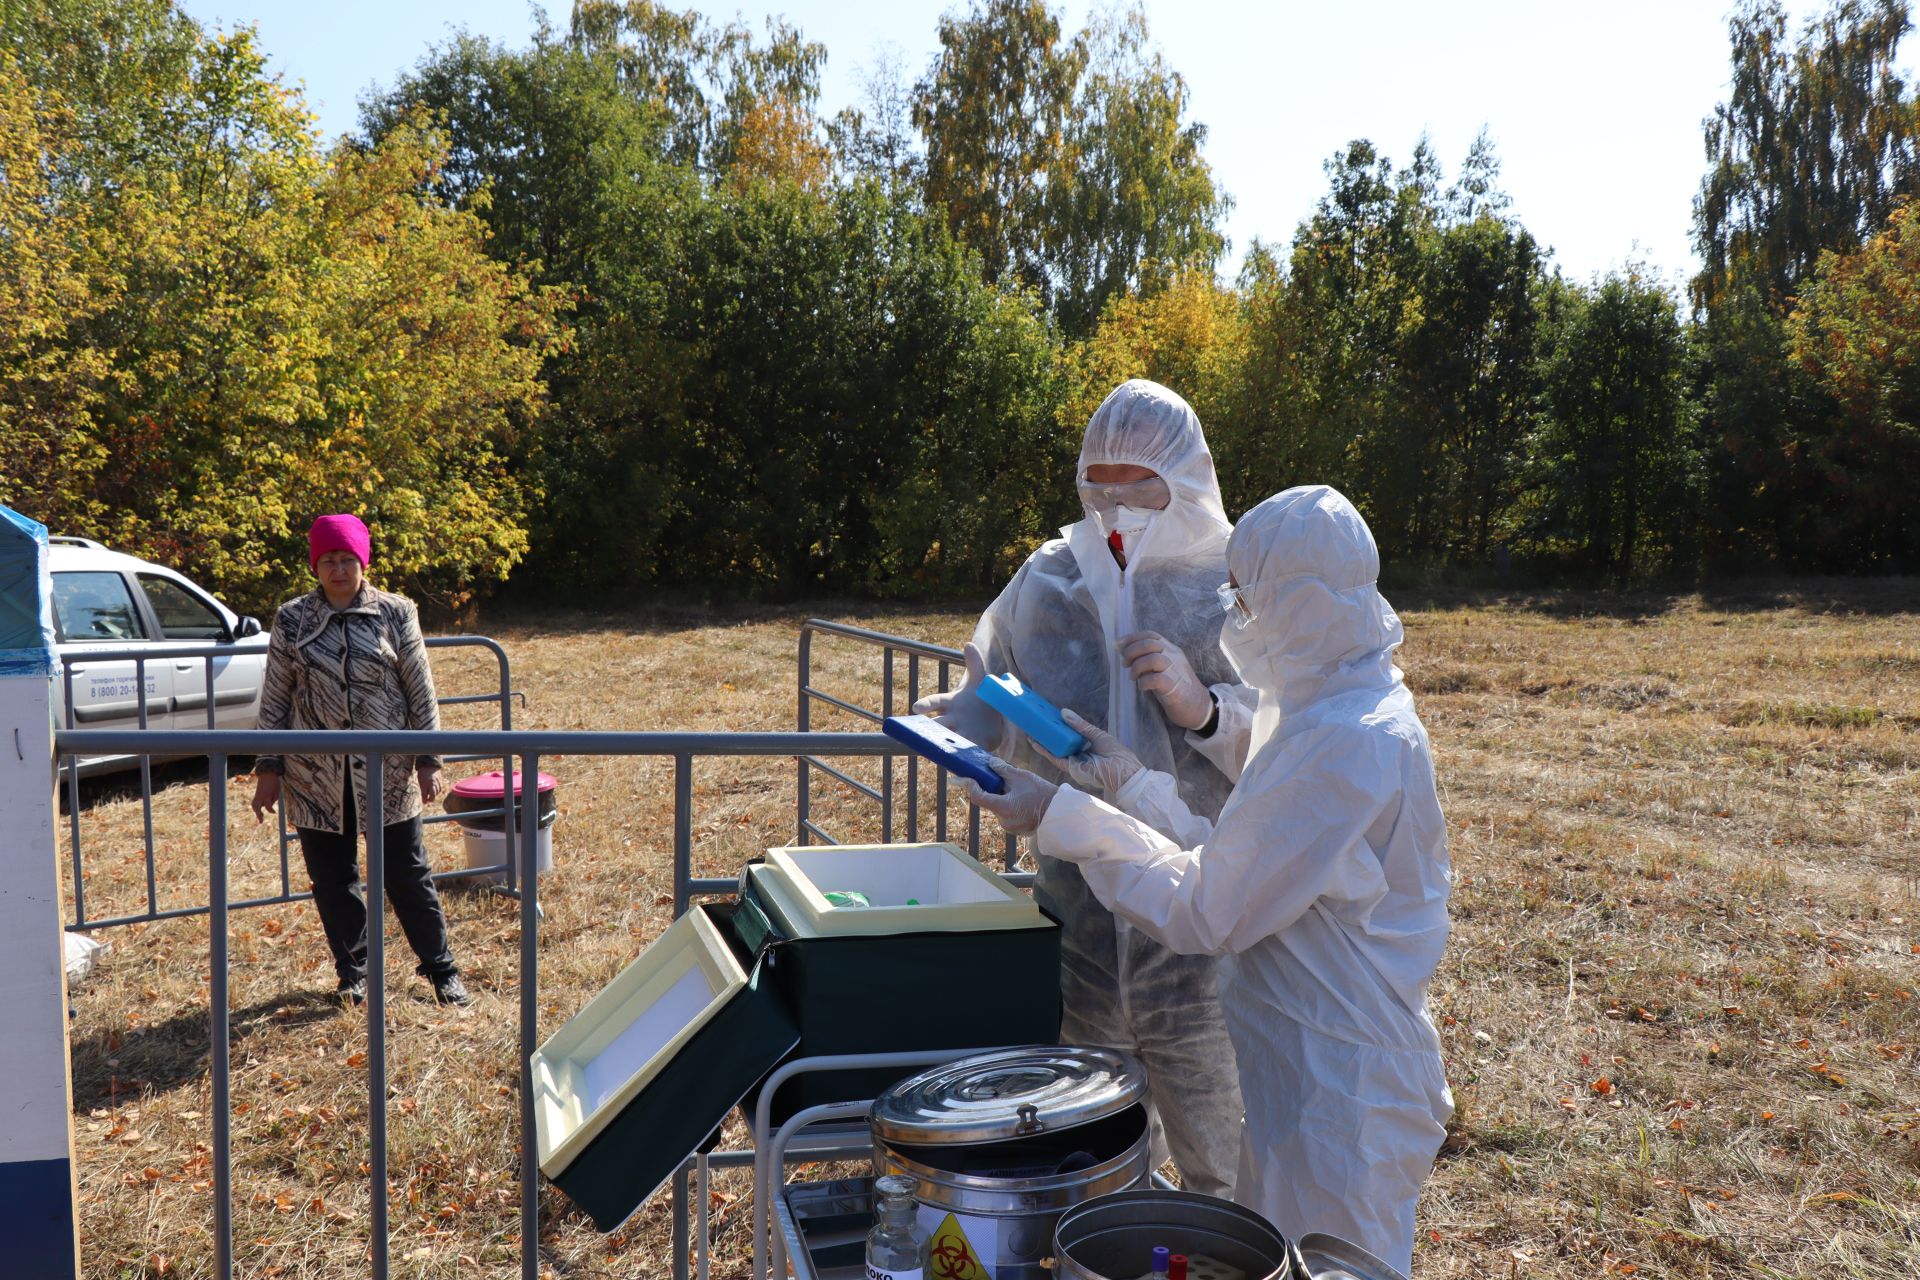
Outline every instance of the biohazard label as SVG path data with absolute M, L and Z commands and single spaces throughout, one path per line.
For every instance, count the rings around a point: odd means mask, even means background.
M 947 1213 L 932 1237 L 929 1252 L 927 1273 L 931 1280 L 993 1280 L 991 1267 L 992 1251 L 983 1253 L 969 1237 L 957 1215 Z

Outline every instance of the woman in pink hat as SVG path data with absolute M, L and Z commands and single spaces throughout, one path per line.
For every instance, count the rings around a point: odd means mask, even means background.
M 258 821 L 283 800 L 300 841 L 317 909 L 335 962 L 340 998 L 358 1004 L 365 998 L 367 912 L 358 867 L 358 833 L 372 819 L 383 824 L 386 893 L 439 1003 L 463 1005 L 471 1001 L 452 956 L 445 917 L 432 879 L 423 841 L 422 802 L 436 799 L 442 788 L 442 763 L 437 756 L 386 756 L 383 793 L 371 819 L 364 757 L 329 755 L 259 756 L 252 805 Z M 320 587 L 280 606 L 272 630 L 257 727 L 264 729 L 336 730 L 439 729 L 436 693 L 415 605 L 408 598 L 375 589 L 364 580 L 370 557 L 370 531 L 355 514 L 331 514 L 316 518 L 309 533 L 310 561 Z

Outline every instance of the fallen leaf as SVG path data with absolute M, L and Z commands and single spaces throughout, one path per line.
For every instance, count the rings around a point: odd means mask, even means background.
M 1606 1096 L 1614 1093 L 1614 1086 L 1608 1078 L 1603 1076 L 1593 1081 L 1589 1086 L 1592 1092 L 1601 1096 Z

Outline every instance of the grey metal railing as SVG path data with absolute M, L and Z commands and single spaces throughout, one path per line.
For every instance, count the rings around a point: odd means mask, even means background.
M 962 651 L 882 632 L 816 618 L 802 623 L 798 648 L 797 729 L 810 732 L 814 703 L 822 703 L 878 727 L 885 717 L 907 712 L 922 695 L 922 662 L 932 662 L 937 669 L 937 692 L 949 692 L 951 668 L 965 663 Z M 813 649 L 815 635 L 846 639 L 881 651 L 880 706 L 876 709 L 833 694 L 814 686 Z M 883 760 L 880 787 L 871 787 L 811 755 L 802 755 L 798 761 L 796 843 L 806 845 L 812 837 L 830 844 L 841 843 L 812 820 L 812 774 L 821 772 L 880 806 L 882 843 L 893 841 L 897 807 L 893 760 Z M 910 753 L 906 757 L 905 839 L 921 840 L 920 760 Z M 949 782 L 944 770 L 935 770 L 934 840 L 949 839 Z M 1002 852 L 1004 869 L 1014 883 L 1026 883 L 1031 877 L 1019 871 L 1019 841 L 1006 835 Z M 978 859 L 981 852 L 980 814 L 976 806 L 968 806 L 966 849 Z M 899 698 L 897 654 L 906 658 L 905 699 Z
M 147 904 L 145 912 L 93 919 L 87 917 L 80 814 L 80 759 L 76 754 L 60 752 L 59 760 L 66 784 L 75 917 L 65 926 L 69 931 L 96 929 L 206 914 L 208 905 L 159 909 L 153 818 L 152 758 L 173 753 L 149 747 L 138 753 L 143 822 Z M 74 695 L 74 678 L 88 665 L 127 662 L 134 663 L 138 732 L 151 735 L 146 680 L 148 663 L 200 661 L 206 693 L 188 711 L 204 703 L 208 730 L 217 729 L 216 661 L 242 655 L 264 655 L 264 650 L 225 644 L 187 645 L 182 644 L 69 652 L 61 666 L 65 730 L 79 732 Z M 497 703 L 502 731 L 512 729 L 512 689 L 509 657 L 502 646 L 490 637 L 471 635 L 426 637 L 427 649 L 484 648 L 495 656 L 498 674 L 497 692 L 438 697 L 439 706 Z M 311 892 L 293 892 L 290 847 L 293 836 L 282 805 L 277 819 L 280 884 L 279 894 L 227 903 L 229 910 L 310 900 Z M 506 878 L 497 888 L 510 895 L 518 894 L 517 868 L 510 858 L 505 864 L 435 873 L 434 880 L 499 873 Z M 505 807 L 425 815 L 425 824 L 503 816 L 509 811 Z M 446 757 L 448 764 L 494 758 L 490 756 L 458 755 Z M 510 761 L 502 757 L 503 772 L 511 772 Z
M 462 818 L 502 815 L 523 846 L 504 868 L 468 868 L 455 876 L 537 866 L 537 789 L 522 797 L 511 779 L 538 775 L 542 755 L 668 757 L 673 758 L 673 915 L 684 915 L 695 896 L 730 894 L 738 888 L 734 878 L 696 878 L 691 871 L 694 760 L 701 756 L 794 757 L 798 766 L 797 842 L 835 840 L 810 817 L 810 775 L 821 771 L 880 805 L 883 840 L 892 840 L 896 810 L 894 757 L 906 755 L 905 838 L 921 839 L 919 760 L 881 733 L 819 733 L 811 730 L 811 703 L 821 700 L 874 725 L 921 696 L 921 662 L 935 662 L 939 690 L 949 689 L 950 667 L 963 661 L 960 651 L 816 618 L 804 624 L 799 641 L 799 731 L 794 733 L 609 733 L 512 730 L 508 659 L 498 644 L 484 637 L 430 637 L 429 648 L 475 643 L 495 652 L 501 671 L 500 693 L 441 699 L 444 704 L 498 700 L 503 723 L 499 731 L 83 730 L 70 727 L 55 734 L 59 756 L 140 755 L 147 820 L 149 914 L 120 920 L 86 921 L 78 904 L 76 927 L 207 914 L 210 950 L 216 1276 L 230 1280 L 233 1266 L 228 1023 L 227 927 L 230 910 L 311 897 L 304 894 L 229 902 L 227 895 L 227 782 L 229 758 L 267 753 L 363 755 L 374 794 L 382 783 L 385 754 L 438 754 L 451 761 L 501 758 L 509 781 L 502 809 L 461 813 Z M 209 788 L 209 905 L 159 912 L 153 896 L 150 757 L 206 756 Z M 521 1271 L 526 1280 L 536 1280 L 539 1272 L 538 1167 L 534 1157 L 530 1060 L 538 1044 L 538 877 L 525 876 L 520 898 Z M 383 931 L 369 930 L 368 1071 L 372 1275 L 378 1280 L 388 1276 Z M 880 708 L 874 709 L 813 687 L 810 649 L 816 633 L 849 640 L 882 650 Z M 684 1162 L 673 1177 L 673 1275 L 685 1280 L 690 1253 L 688 1171 L 705 1174 L 711 1168 L 762 1168 L 763 1151 L 718 1150 Z M 376 823 L 368 828 L 368 918 L 379 919 L 385 900 L 383 833 Z M 842 757 L 880 757 L 881 786 L 872 788 L 827 762 Z M 935 839 L 948 839 L 950 791 L 943 771 L 936 775 Z M 90 652 L 89 661 L 172 659 L 180 652 Z M 979 813 L 969 805 L 967 848 L 980 854 Z M 1015 871 L 1018 841 L 1009 837 L 1004 848 L 1011 881 L 1032 879 Z M 905 702 L 900 704 L 895 654 L 907 655 Z M 79 897 L 78 806 L 73 803 L 76 901 Z M 287 854 L 282 824 L 283 890 Z M 144 671 L 136 671 L 144 702 Z
M 882 734 L 724 733 L 617 733 L 541 731 L 190 731 L 136 730 L 61 730 L 54 737 L 61 754 L 139 754 L 205 756 L 208 760 L 210 1005 L 215 1269 L 217 1280 L 232 1280 L 233 1266 L 228 998 L 227 783 L 229 757 L 287 752 L 363 756 L 374 793 L 382 785 L 385 754 L 502 757 L 520 777 L 537 777 L 542 755 L 668 757 L 674 761 L 673 900 L 676 919 L 697 895 L 730 893 L 738 886 L 733 878 L 697 878 L 691 875 L 693 771 L 696 757 L 893 756 L 902 749 Z M 520 900 L 520 1069 L 522 1280 L 539 1280 L 539 1172 L 535 1149 L 531 1058 L 538 1045 L 538 876 L 525 875 Z M 389 1276 L 383 930 L 368 930 L 368 1085 L 371 1211 L 369 1247 L 373 1280 Z M 520 838 L 519 866 L 537 866 L 538 790 L 507 786 L 507 827 Z M 378 920 L 384 911 L 383 831 L 379 824 L 368 824 L 368 918 Z M 688 1258 L 686 1179 L 691 1160 L 675 1174 L 674 1274 L 685 1276 Z M 743 1167 L 753 1162 L 751 1151 L 708 1156 L 715 1167 Z

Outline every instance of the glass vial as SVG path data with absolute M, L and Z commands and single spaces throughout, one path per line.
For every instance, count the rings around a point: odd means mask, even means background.
M 875 1180 L 875 1225 L 868 1237 L 866 1249 L 866 1280 L 924 1280 L 928 1242 L 917 1221 L 916 1180 L 902 1175 L 888 1175 Z

